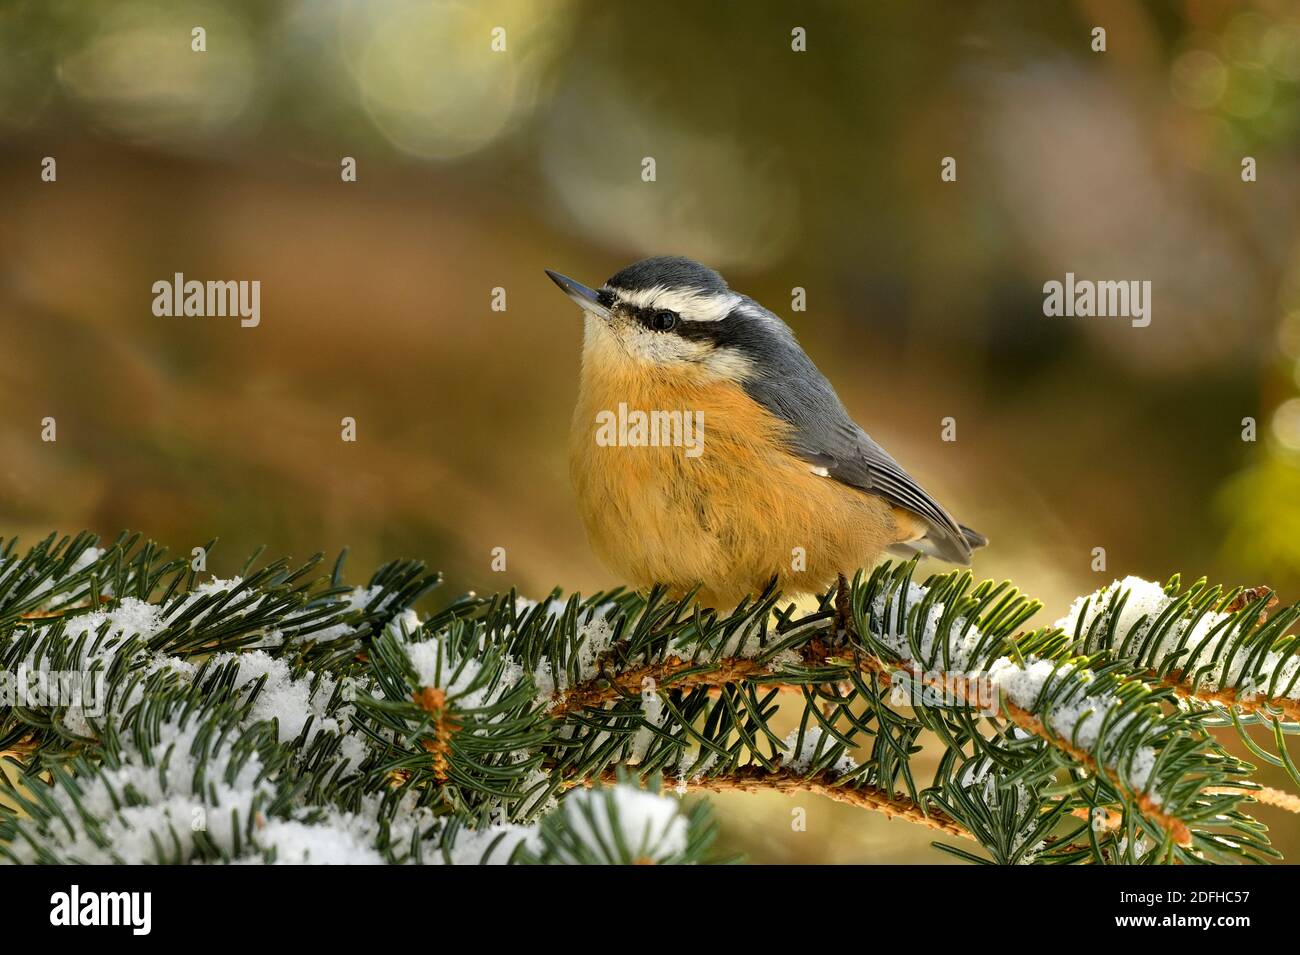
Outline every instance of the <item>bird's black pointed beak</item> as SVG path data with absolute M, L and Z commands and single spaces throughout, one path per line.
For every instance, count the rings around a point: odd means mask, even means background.
M 584 310 L 604 319 L 608 319 L 612 316 L 610 310 L 600 302 L 599 295 L 596 291 L 554 271 L 547 269 L 546 273 L 559 288 Z

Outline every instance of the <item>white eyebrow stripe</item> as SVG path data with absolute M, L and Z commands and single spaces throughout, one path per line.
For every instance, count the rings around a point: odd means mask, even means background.
M 666 309 L 675 312 L 685 320 L 702 322 L 723 320 L 742 300 L 742 296 L 731 291 L 711 292 L 694 289 L 672 289 L 661 286 L 654 286 L 648 289 L 630 290 L 614 288 L 609 290 L 621 301 L 638 308 Z

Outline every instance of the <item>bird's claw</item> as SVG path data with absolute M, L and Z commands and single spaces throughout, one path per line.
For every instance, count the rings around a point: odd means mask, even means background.
M 835 613 L 836 637 L 843 637 L 847 635 L 852 618 L 850 603 L 850 587 L 845 575 L 839 574 L 837 580 L 835 603 L 836 615 Z

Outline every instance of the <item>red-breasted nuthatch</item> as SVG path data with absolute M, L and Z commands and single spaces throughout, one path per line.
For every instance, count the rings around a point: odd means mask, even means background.
M 548 270 L 548 276 L 586 312 L 580 393 L 571 431 L 570 462 L 582 516 L 594 550 L 612 569 L 640 587 L 663 582 L 677 595 L 698 586 L 701 603 L 729 609 L 746 595 L 760 592 L 774 576 L 787 593 L 811 593 L 874 561 L 885 551 L 900 555 L 925 554 L 963 565 L 987 539 L 960 524 L 851 419 L 833 389 L 780 318 L 751 299 L 732 291 L 717 272 L 686 258 L 657 257 L 627 266 L 596 291 Z

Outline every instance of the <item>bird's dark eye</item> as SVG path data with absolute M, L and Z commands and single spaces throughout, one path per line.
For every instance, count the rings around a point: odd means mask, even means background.
M 674 328 L 678 321 L 678 315 L 672 311 L 666 310 L 658 310 L 652 314 L 650 323 L 652 328 L 657 331 L 668 331 Z

